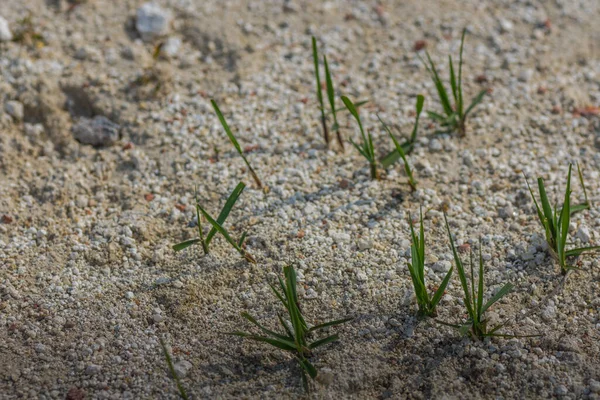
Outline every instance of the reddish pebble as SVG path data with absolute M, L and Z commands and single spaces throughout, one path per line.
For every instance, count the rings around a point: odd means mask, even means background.
M 414 51 L 419 51 L 427 47 L 427 42 L 424 40 L 418 40 L 413 44 L 415 45 L 413 47 Z
M 144 196 L 144 197 L 146 201 L 151 201 L 153 200 L 155 196 L 153 194 L 149 193 Z
M 13 218 L 11 216 L 7 215 L 2 215 L 1 220 L 2 223 L 9 224 L 13 222 Z

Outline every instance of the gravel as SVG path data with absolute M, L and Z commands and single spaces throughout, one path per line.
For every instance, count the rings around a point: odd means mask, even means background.
M 23 104 L 17 101 L 7 101 L 5 105 L 5 111 L 12 117 L 17 121 L 22 121 L 24 117 L 24 108 Z
M 12 40 L 13 36 L 10 29 L 9 24 L 7 20 L 1 16 L 0 17 L 0 42 L 7 42 Z
M 154 3 L 145 3 L 137 9 L 136 16 L 136 28 L 144 41 L 151 41 L 161 36 L 165 35 L 169 32 L 172 15 L 170 11 L 165 9 Z
M 239 314 L 245 310 L 274 330 L 280 308 L 269 287 L 286 263 L 295 262 L 303 310 L 310 324 L 352 315 L 355 320 L 336 329 L 341 341 L 316 350 L 313 360 L 320 373 L 312 388 L 318 398 L 598 398 L 600 309 L 597 254 L 577 258 L 578 270 L 563 277 L 549 252 L 523 177 L 545 177 L 549 196 L 559 201 L 569 161 L 581 163 L 593 209 L 573 214 L 570 237 L 576 246 L 600 244 L 600 157 L 597 153 L 600 97 L 598 2 L 428 2 L 237 2 L 160 0 L 150 5 L 129 1 L 52 2 L 28 0 L 3 3 L 2 12 L 16 38 L 24 29 L 21 23 L 31 9 L 31 26 L 43 39 L 2 42 L 0 136 L 0 398 L 177 399 L 177 392 L 161 351 L 160 338 L 168 344 L 183 384 L 194 398 L 300 398 L 303 392 L 294 361 L 276 349 L 223 334 L 235 330 L 254 330 Z M 483 88 L 490 92 L 470 116 L 466 138 L 444 133 L 423 114 L 418 142 L 409 157 L 419 187 L 412 193 L 400 164 L 382 171 L 382 180 L 372 183 L 365 160 L 353 149 L 324 148 L 314 87 L 310 35 L 315 35 L 328 58 L 338 91 L 354 99 L 370 99 L 360 110 L 364 126 L 373 135 L 377 156 L 392 148 L 375 115 L 388 122 L 397 136 L 407 137 L 412 129 L 415 95 L 426 95 L 425 110 L 440 111 L 435 90 L 414 48 L 426 47 L 446 80 L 447 54 L 457 55 L 462 27 L 468 26 L 463 76 L 466 102 Z M 410 259 L 409 213 L 414 217 L 423 206 L 427 247 L 426 270 L 429 289 L 434 291 L 453 262 L 443 222 L 444 209 L 464 260 L 482 239 L 488 298 L 507 281 L 516 289 L 488 311 L 489 324 L 503 323 L 502 332 L 543 337 L 492 338 L 476 342 L 435 321 L 418 319 L 407 264 Z M 217 234 L 207 256 L 196 246 L 175 254 L 171 245 L 198 235 L 193 204 L 197 185 L 199 201 L 215 216 L 240 180 L 248 185 L 225 224 L 235 238 L 247 231 L 246 247 L 259 263 L 250 266 Z M 215 97 L 248 158 L 269 190 L 258 190 L 209 106 Z M 454 275 L 439 306 L 437 320 L 459 324 L 465 313 L 460 285 Z M 345 111 L 338 114 L 342 135 L 359 139 L 357 127 Z M 10 100 L 22 104 L 23 116 L 17 119 L 5 109 Z M 573 202 L 584 201 L 578 181 L 573 181 Z

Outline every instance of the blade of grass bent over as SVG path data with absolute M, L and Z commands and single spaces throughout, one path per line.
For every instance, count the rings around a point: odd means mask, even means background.
M 221 225 L 223 225 L 233 207 L 246 186 L 243 182 L 240 182 L 232 192 L 229 196 L 225 204 L 216 221 Z M 206 237 L 206 244 L 209 245 L 212 239 L 217 232 L 217 231 L 213 226 Z
M 254 180 L 259 188 L 262 188 L 262 183 L 258 177 L 256 173 L 249 163 L 245 156 L 241 147 L 232 132 L 228 125 L 215 100 L 211 100 L 211 103 L 221 123 L 221 124 L 230 140 L 242 158 L 249 170 Z

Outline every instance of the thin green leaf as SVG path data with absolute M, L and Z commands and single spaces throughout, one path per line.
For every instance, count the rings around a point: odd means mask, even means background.
M 336 334 L 329 336 L 311 343 L 309 346 L 311 350 L 316 348 L 330 343 L 339 339 L 339 336 Z
M 295 344 L 292 342 L 285 340 L 255 335 L 243 332 L 234 332 L 229 332 L 225 334 L 233 335 L 245 338 L 252 340 L 266 343 L 270 344 L 275 347 L 279 348 L 283 350 L 294 352 L 297 350 Z
M 304 358 L 298 358 L 301 367 L 307 372 L 310 377 L 314 379 L 317 375 L 317 373 L 316 369 L 309 361 Z
M 262 188 L 262 183 L 258 177 L 256 173 L 249 163 L 244 154 L 241 147 L 232 132 L 219 108 L 215 100 L 211 99 L 211 103 L 228 137 L 242 158 L 256 183 L 259 188 Z
M 334 121 L 334 126 L 338 126 L 335 108 L 335 95 L 333 86 L 333 82 L 331 76 L 326 56 L 322 58 L 324 59 L 325 75 L 326 80 L 327 94 L 329 102 L 331 108 Z
M 179 377 L 176 372 L 170 355 L 164 342 L 161 337 L 159 341 L 163 351 L 163 353 L 167 362 L 171 376 L 172 376 L 176 383 L 177 388 L 180 395 L 184 400 L 188 400 L 189 398 L 187 394 L 180 381 Z
M 172 247 L 174 251 L 180 251 L 196 243 L 200 242 L 200 239 L 196 238 L 197 239 L 192 239 L 173 245 Z
M 593 251 L 597 251 L 600 250 L 600 246 L 590 246 L 588 247 L 584 247 L 572 249 L 566 251 L 565 254 L 568 257 L 574 256 L 578 256 L 585 252 Z
M 289 341 L 293 342 L 294 338 L 290 336 L 290 337 L 285 336 L 271 330 L 261 325 L 256 319 L 246 312 L 241 312 L 241 316 L 246 319 L 250 322 L 255 325 L 264 332 L 274 337 L 285 341 Z
M 446 275 L 444 279 L 438 288 L 433 297 L 431 300 L 431 303 L 432 309 L 436 309 L 435 308 L 443 296 L 446 289 L 450 280 L 453 270 L 453 266 Z
M 216 221 L 221 225 L 223 225 L 232 209 L 246 186 L 243 182 L 240 182 L 232 192 L 229 196 L 227 200 Z M 217 231 L 213 226 L 207 235 L 206 240 L 207 246 L 217 232 Z
M 453 255 L 458 272 L 462 288 L 465 295 L 465 303 L 469 315 L 472 316 L 474 315 L 474 311 L 472 305 L 471 297 L 463 265 L 458 254 L 453 241 L 447 218 L 445 211 L 444 213 L 445 223 L 449 237 L 450 242 Z
M 341 319 L 328 322 L 324 323 L 311 327 L 308 331 L 308 332 L 312 332 L 329 327 L 337 325 L 343 324 L 352 320 L 353 320 L 352 316 L 347 318 Z
M 416 107 L 416 114 L 415 121 L 411 135 L 411 139 L 410 140 L 411 144 L 415 143 L 417 135 L 418 128 L 420 116 L 422 112 L 424 104 L 424 96 L 419 94 L 418 96 L 417 94 Z
M 491 306 L 498 301 L 503 297 L 513 290 L 514 286 L 513 284 L 509 283 L 507 283 L 491 298 L 487 301 L 483 307 L 481 312 L 482 314 Z
M 470 104 L 463 116 L 463 119 L 467 119 L 466 118 L 473 109 L 476 106 L 482 102 L 483 98 L 486 94 L 487 93 L 487 89 L 483 89 L 485 90 L 480 91 Z

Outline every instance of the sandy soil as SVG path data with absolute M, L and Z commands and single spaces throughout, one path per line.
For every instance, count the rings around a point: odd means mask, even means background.
M 0 42 L 0 399 L 66 399 L 178 398 L 159 347 L 159 337 L 169 344 L 186 389 L 193 398 L 299 398 L 304 396 L 294 360 L 273 349 L 222 334 L 235 329 L 252 329 L 238 314 L 246 310 L 273 328 L 279 308 L 268 287 L 286 263 L 296 263 L 303 308 L 311 324 L 348 315 L 356 319 L 338 329 L 341 340 L 316 352 L 313 361 L 321 372 L 312 386 L 314 398 L 535 398 L 600 399 L 600 283 L 598 255 L 583 256 L 577 262 L 581 268 L 564 279 L 547 250 L 523 176 L 547 178 L 553 198 L 560 199 L 569 162 L 582 164 L 592 209 L 574 215 L 570 232 L 577 245 L 600 244 L 600 24 L 600 4 L 595 0 L 565 1 L 221 1 L 167 0 L 157 2 L 173 16 L 165 35 L 143 41 L 136 27 L 136 11 L 142 1 L 1 0 L 0 11 L 16 40 Z M 484 88 L 490 92 L 469 121 L 467 136 L 437 135 L 434 123 L 424 116 L 416 148 L 410 156 L 420 186 L 412 194 L 399 164 L 382 172 L 382 181 L 370 181 L 365 160 L 347 144 L 345 153 L 323 144 L 314 86 L 310 39 L 314 34 L 329 59 L 339 94 L 370 101 L 361 111 L 366 128 L 373 133 L 378 157 L 393 147 L 377 121 L 377 112 L 405 137 L 412 128 L 415 95 L 426 95 L 426 110 L 440 110 L 432 84 L 414 49 L 419 40 L 442 67 L 458 50 L 461 30 L 467 26 L 465 92 L 468 99 Z M 507 322 L 503 332 L 520 335 L 543 334 L 535 338 L 471 340 L 434 321 L 418 319 L 406 262 L 410 259 L 408 213 L 417 214 L 420 205 L 426 210 L 428 281 L 435 287 L 453 262 L 440 211 L 447 210 L 459 246 L 475 248 L 482 237 L 489 297 L 506 282 L 515 283 L 515 291 L 491 309 L 490 319 Z M 255 266 L 243 261 L 220 236 L 215 239 L 206 257 L 198 246 L 176 254 L 170 245 L 195 236 L 194 185 L 198 185 L 201 203 L 215 215 L 240 180 L 248 185 L 226 224 L 235 237 L 248 231 L 247 249 L 259 260 Z M 215 98 L 269 191 L 258 190 L 220 127 L 208 101 Z M 79 126 L 100 115 L 118 125 L 119 137 L 101 148 L 74 139 Z M 458 281 L 455 276 L 439 308 L 439 320 L 458 323 L 465 313 Z M 340 117 L 344 137 L 360 137 L 354 123 L 344 113 Z M 582 199 L 581 187 L 574 182 L 573 198 Z M 22 115 L 14 111 L 15 101 L 23 106 Z

